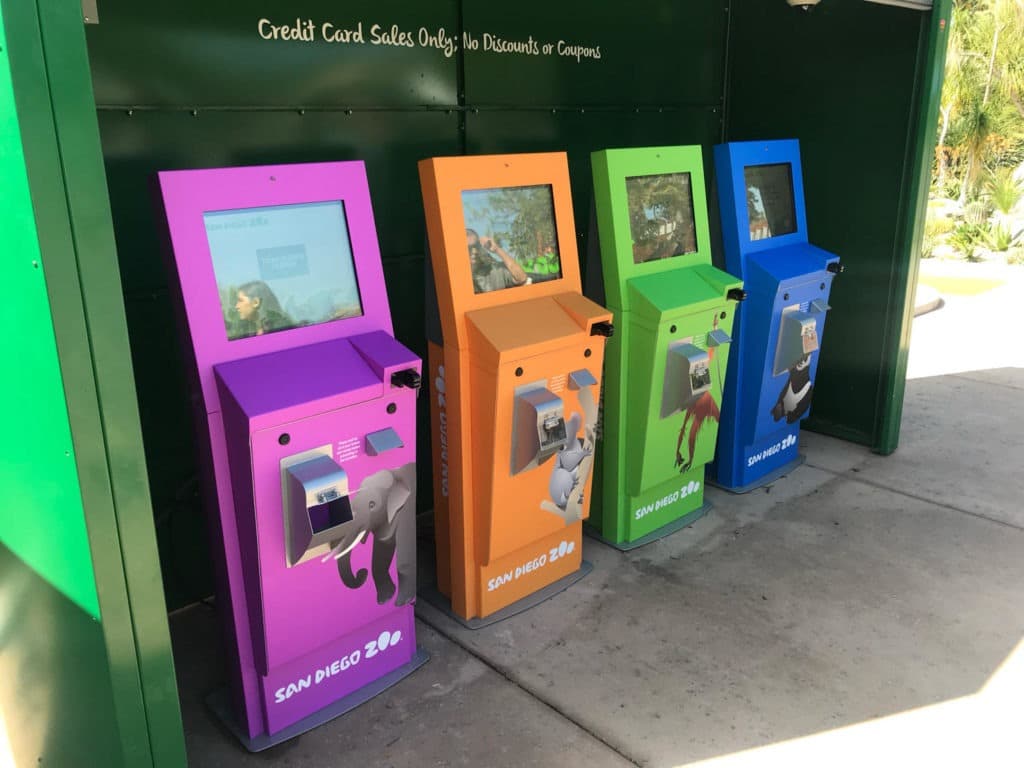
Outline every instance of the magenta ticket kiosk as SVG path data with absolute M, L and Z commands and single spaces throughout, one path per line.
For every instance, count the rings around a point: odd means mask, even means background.
M 158 177 L 195 377 L 218 569 L 218 606 L 224 619 L 232 696 L 214 694 L 210 703 L 251 751 L 266 748 L 346 712 L 413 671 L 427 659 L 415 643 L 415 402 L 420 382 L 421 360 L 394 339 L 364 164 L 344 162 L 163 172 Z

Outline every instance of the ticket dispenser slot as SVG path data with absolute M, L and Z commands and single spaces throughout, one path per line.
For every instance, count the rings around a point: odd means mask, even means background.
M 573 390 L 578 390 L 584 387 L 598 385 L 597 379 L 588 369 L 579 369 L 569 374 L 569 387 Z
M 341 527 L 353 520 L 352 509 L 349 497 L 348 477 L 344 469 L 328 456 L 318 456 L 285 468 L 285 507 L 289 522 L 288 561 L 289 566 L 295 566 L 313 548 L 339 538 Z
M 713 348 L 725 345 L 731 343 L 732 339 L 730 335 L 725 331 L 721 329 L 714 329 L 708 333 L 707 342 L 709 348 Z
M 665 418 L 683 410 L 701 394 L 711 389 L 710 357 L 706 351 L 700 349 L 689 342 L 682 341 L 671 344 L 668 349 L 660 417 Z
M 512 464 L 511 471 L 514 475 L 537 466 L 566 446 L 567 438 L 563 399 L 549 391 L 542 382 L 525 385 L 516 389 L 512 441 Z
M 782 314 L 778 345 L 774 362 L 774 375 L 778 376 L 800 362 L 802 358 L 818 350 L 817 318 L 813 313 L 796 310 L 789 310 Z
M 378 456 L 387 452 L 404 447 L 404 445 L 396 431 L 389 427 L 384 429 L 367 434 L 365 440 L 365 447 L 367 455 L 372 456 Z

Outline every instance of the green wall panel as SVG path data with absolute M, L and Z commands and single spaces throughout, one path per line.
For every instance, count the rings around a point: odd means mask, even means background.
M 480 110 L 466 115 L 467 151 L 472 154 L 485 153 L 563 151 L 568 152 L 576 225 L 580 246 L 580 258 L 584 258 L 592 196 L 590 154 L 597 149 L 682 144 L 711 144 L 718 141 L 721 130 L 720 111 L 717 106 L 635 110 L 631 109 L 523 110 Z
M 441 27 L 454 37 L 457 16 L 455 0 L 418 3 L 401 0 L 275 0 L 256 4 L 238 1 L 181 0 L 171 3 L 152 3 L 135 0 L 101 0 L 100 23 L 87 29 L 98 105 L 158 105 L 168 107 L 231 106 L 288 107 L 306 105 L 401 107 L 454 103 L 456 96 L 456 57 L 432 48 L 373 45 L 371 27 L 379 25 L 383 34 L 396 25 L 404 32 L 417 35 L 422 26 L 434 33 Z M 261 18 L 278 25 L 295 25 L 297 20 L 314 22 L 316 42 L 265 40 L 258 33 Z M 362 21 L 364 44 L 337 44 L 321 41 L 321 27 L 326 22 L 340 28 L 354 27 Z
M 145 468 L 112 228 L 80 7 L 74 0 L 0 0 L 8 30 L 15 100 L 21 125 L 25 162 L 57 348 L 102 622 L 97 625 L 104 641 L 104 657 L 76 659 L 78 663 L 106 670 L 116 712 L 105 731 L 97 730 L 93 737 L 111 739 L 121 760 L 108 765 L 183 765 L 184 747 Z M 75 731 L 78 721 L 52 724 L 52 728 Z
M 466 51 L 465 91 L 467 103 L 521 107 L 541 104 L 632 105 L 719 104 L 722 98 L 726 5 L 722 0 L 689 0 L 680 3 L 663 0 L 637 0 L 628 5 L 588 0 L 517 0 L 513 14 L 507 5 L 486 0 L 466 0 L 463 13 L 465 29 L 480 43 L 478 49 Z M 485 49 L 485 35 L 512 42 L 531 40 L 556 45 L 551 55 L 540 54 L 499 55 Z M 600 59 L 558 56 L 559 40 L 573 47 L 599 48 Z
M 44 267 L 38 241 L 15 102 L 3 18 L 0 13 L 0 180 L 0 229 L 6 237 L 4 258 L 0 259 L 0 279 L 8 298 L 0 304 L 0 327 L 20 330 L 7 334 L 4 344 L 5 374 L 0 379 L 0 397 L 12 406 L 5 417 L 9 434 L 18 438 L 5 441 L 0 451 L 0 541 L 86 613 L 97 619 L 100 613 L 60 367 L 49 304 Z
M 153 172 L 163 169 L 364 158 L 367 164 L 397 336 L 423 353 L 424 232 L 416 162 L 424 157 L 472 152 L 570 150 L 579 233 L 586 232 L 590 201 L 589 152 L 602 147 L 676 143 L 714 143 L 720 136 L 726 14 L 722 0 L 678 4 L 661 0 L 645 0 L 627 18 L 610 6 L 595 9 L 577 0 L 553 9 L 531 0 L 513 16 L 482 2 L 409 3 L 405 0 L 339 5 L 323 0 L 277 1 L 255 10 L 243 2 L 217 3 L 186 0 L 172 10 L 129 0 L 109 0 L 101 7 L 101 24 L 86 29 L 112 207 L 167 600 L 175 608 L 212 591 L 204 518 L 197 488 L 197 460 L 186 383 L 148 190 Z M 345 26 L 360 22 L 412 30 L 422 27 L 474 35 L 536 36 L 602 46 L 600 61 L 553 56 L 521 57 L 478 51 L 447 57 L 436 50 L 260 40 L 256 24 L 262 16 L 279 23 L 296 18 Z M 426 399 L 419 402 L 420 455 L 428 456 Z M 429 507 L 431 476 L 422 462 L 420 508 Z M 487 104 L 509 105 L 500 112 L 488 111 Z M 545 105 L 554 104 L 571 108 L 552 113 Z
M 386 256 L 423 253 L 424 229 L 416 163 L 423 157 L 457 152 L 458 116 L 453 112 L 427 110 L 386 112 L 358 111 L 281 112 L 200 111 L 197 116 L 177 111 L 136 111 L 130 115 L 124 110 L 103 109 L 98 113 L 125 293 L 129 296 L 166 287 L 167 277 L 159 249 L 150 190 L 152 175 L 159 170 L 220 166 L 360 159 L 366 162 L 382 252 Z
M 556 4 L 527 0 L 509 8 L 477 0 L 355 2 L 341 5 L 325 0 L 272 1 L 256 9 L 241 0 L 185 0 L 172 8 L 126 0 L 107 0 L 101 7 L 101 24 L 87 31 L 145 438 L 146 452 L 169 602 L 173 607 L 208 593 L 211 587 L 185 381 L 147 188 L 153 173 L 159 169 L 361 158 L 367 163 L 397 335 L 422 352 L 423 226 L 416 162 L 426 156 L 468 153 L 568 150 L 581 255 L 586 252 L 590 199 L 589 154 L 597 148 L 700 143 L 706 149 L 726 136 L 737 139 L 796 135 L 803 142 L 812 238 L 841 254 L 850 269 L 837 284 L 815 411 L 816 427 L 867 443 L 874 437 L 894 275 L 904 254 L 898 248 L 908 138 L 912 120 L 922 14 L 860 2 L 825 2 L 808 15 L 789 8 L 783 0 L 638 1 L 626 8 L 577 0 Z M 398 26 L 405 31 L 442 28 L 462 42 L 464 30 L 479 46 L 448 57 L 435 49 L 260 40 L 257 25 L 260 17 L 279 23 L 310 19 L 317 24 Z M 495 53 L 485 37 L 600 47 L 601 59 Z M 713 187 L 710 192 L 713 248 L 721 242 Z M 429 475 L 422 475 L 421 509 L 429 504 Z M 425 403 L 420 400 L 421 449 L 426 447 Z
M 903 268 L 896 270 L 890 289 L 892 308 L 880 386 L 882 410 L 878 433 L 873 446 L 874 450 L 887 455 L 896 450 L 899 441 L 912 327 L 915 309 L 917 280 L 937 139 L 940 107 L 954 0 L 936 0 L 933 13 L 924 22 L 927 26 L 927 43 L 920 48 L 919 69 L 920 86 L 916 97 L 913 138 L 908 145 L 904 191 L 903 215 L 897 242 L 897 253 L 904 254 Z
M 14 766 L 50 766 L 57 768 L 76 766 L 125 766 L 119 743 L 111 677 L 102 625 L 47 578 L 0 543 L 0 657 L 0 764 L 7 766 L 4 742 L 9 746 Z
M 880 398 L 880 376 L 888 362 L 885 352 L 891 312 L 902 312 L 902 306 L 891 307 L 890 287 L 898 270 L 906 270 L 911 255 L 899 244 L 908 145 L 914 126 L 912 121 L 925 13 L 863 2 L 825 2 L 807 14 L 787 7 L 785 3 L 744 0 L 734 3 L 727 127 L 728 140 L 796 137 L 801 143 L 810 241 L 839 255 L 847 270 L 833 285 L 828 327 L 820 361 L 810 428 L 875 446 L 884 408 Z

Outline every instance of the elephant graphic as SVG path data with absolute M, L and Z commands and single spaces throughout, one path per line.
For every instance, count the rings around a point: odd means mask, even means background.
M 364 479 L 358 491 L 352 496 L 351 503 L 353 518 L 343 538 L 331 543 L 331 551 L 324 559 L 336 558 L 340 579 L 349 589 L 357 589 L 364 585 L 368 575 L 365 567 L 353 574 L 350 554 L 369 534 L 373 535 L 371 562 L 372 574 L 377 593 L 377 603 L 383 605 L 395 596 L 395 606 L 405 605 L 414 599 L 416 592 L 416 541 L 415 518 L 416 467 L 413 462 L 392 470 L 382 470 Z M 390 567 L 397 554 L 397 589 L 390 575 Z

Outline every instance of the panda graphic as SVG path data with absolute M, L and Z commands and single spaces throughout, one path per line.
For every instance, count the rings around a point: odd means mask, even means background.
M 811 402 L 813 386 L 810 376 L 810 355 L 806 354 L 789 369 L 789 376 L 771 412 L 774 421 L 781 421 L 784 417 L 789 425 L 797 421 L 809 410 Z

